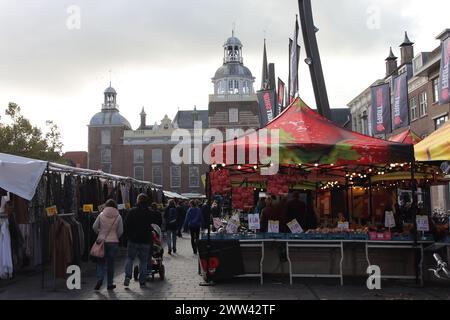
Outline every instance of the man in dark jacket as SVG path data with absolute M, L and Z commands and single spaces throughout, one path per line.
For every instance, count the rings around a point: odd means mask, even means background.
M 124 226 L 124 229 L 128 237 L 128 250 L 125 269 L 125 277 L 124 286 L 128 286 L 132 277 L 133 262 L 138 255 L 140 263 L 139 268 L 140 271 L 139 280 L 141 287 L 145 287 L 148 262 L 150 250 L 152 243 L 152 219 L 150 210 L 148 208 L 148 196 L 144 194 L 140 194 L 137 198 L 137 207 L 132 209 L 127 216 Z
M 287 203 L 286 212 L 288 221 L 286 222 L 293 221 L 291 220 L 296 219 L 303 229 L 307 229 L 308 222 L 307 221 L 307 210 L 305 203 L 300 200 L 300 196 L 299 192 L 295 191 L 293 194 L 293 199 L 291 200 Z
M 183 201 L 180 200 L 177 204 L 176 208 L 177 212 L 177 226 L 178 224 L 177 232 L 177 236 L 180 238 L 182 238 L 182 233 L 183 225 L 186 215 L 187 211 L 187 207 L 185 206 Z

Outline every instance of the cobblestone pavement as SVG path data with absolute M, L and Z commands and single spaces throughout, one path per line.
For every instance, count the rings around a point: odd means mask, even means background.
M 81 290 L 67 290 L 64 281 L 56 283 L 56 290 L 53 280 L 46 277 L 45 282 L 45 289 L 42 289 L 42 274 L 36 274 L 32 276 L 20 277 L 10 282 L 0 280 L 0 299 L 4 300 L 27 299 L 44 299 L 69 300 L 73 299 L 102 300 L 116 299 L 125 300 L 232 300 L 364 300 L 416 300 L 450 300 L 450 286 L 438 286 L 420 288 L 409 282 L 382 282 L 382 290 L 376 291 L 368 291 L 363 280 L 340 287 L 336 280 L 312 280 L 304 281 L 296 279 L 294 285 L 290 286 L 287 277 L 281 279 L 265 280 L 265 284 L 261 286 L 258 279 L 244 279 L 240 278 L 213 286 L 200 286 L 202 279 L 198 274 L 197 257 L 193 255 L 190 246 L 190 241 L 185 234 L 183 239 L 178 239 L 178 254 L 171 256 L 165 254 L 164 261 L 166 268 L 166 280 L 160 280 L 158 274 L 153 282 L 149 282 L 147 288 L 141 289 L 138 283 L 132 280 L 129 288 L 123 287 L 124 273 L 124 263 L 125 251 L 121 252 L 117 260 L 115 283 L 118 287 L 113 291 L 107 291 L 105 285 L 98 293 L 93 290 L 96 282 L 95 277 L 95 266 L 92 262 L 83 266 Z

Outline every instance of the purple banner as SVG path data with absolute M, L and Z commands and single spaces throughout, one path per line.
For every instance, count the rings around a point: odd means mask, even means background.
M 439 91 L 439 104 L 446 104 L 450 102 L 449 92 L 450 74 L 449 70 L 450 68 L 450 38 L 448 38 L 442 42 L 442 47 L 441 66 L 440 70 Z
M 408 98 L 408 94 L 407 73 L 403 73 L 394 79 L 394 94 L 393 117 L 393 129 L 395 130 L 409 125 L 409 119 Z
M 261 127 L 264 127 L 270 122 L 274 119 L 274 115 L 273 111 L 275 106 L 276 101 L 275 96 L 275 91 L 273 90 L 267 90 L 265 91 L 258 91 L 257 94 L 259 104 L 260 112 L 260 122 Z
M 391 132 L 391 116 L 390 91 L 389 84 L 385 84 L 373 87 L 372 88 L 372 107 L 371 111 L 372 131 L 374 135 L 382 134 L 386 134 Z

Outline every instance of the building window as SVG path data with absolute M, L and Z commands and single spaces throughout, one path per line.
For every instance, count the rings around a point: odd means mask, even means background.
M 101 171 L 105 173 L 111 173 L 111 164 L 102 164 L 101 167 Z
M 416 97 L 410 99 L 410 115 L 411 121 L 416 120 L 418 118 L 417 101 Z
M 233 80 L 229 80 L 229 91 L 228 89 L 229 94 L 233 94 Z
M 433 91 L 433 103 L 438 103 L 439 101 L 439 78 L 440 77 L 436 78 L 432 81 Z
M 437 130 L 441 128 L 448 120 L 448 115 L 444 115 L 446 116 L 442 116 L 436 119 L 435 120 L 435 129 Z
M 104 145 L 110 145 L 111 143 L 111 131 L 109 130 L 101 130 L 101 144 Z
M 101 150 L 101 162 L 104 163 L 111 163 L 111 149 L 106 148 Z
M 189 187 L 199 187 L 199 167 L 195 166 L 190 166 L 189 169 Z
M 134 177 L 135 179 L 143 181 L 144 179 L 144 167 L 142 166 L 135 166 L 134 169 Z
M 420 111 L 420 116 L 422 117 L 427 115 L 428 107 L 427 94 L 428 93 L 424 92 L 419 95 Z
M 171 166 L 171 188 L 180 188 L 181 186 L 181 166 Z
M 144 150 L 142 149 L 135 149 L 134 152 L 134 163 L 144 163 Z
M 163 162 L 162 155 L 162 149 L 153 149 L 152 152 L 152 163 L 161 163 Z
M 230 109 L 229 110 L 229 123 L 238 123 L 239 121 L 239 116 L 238 109 L 234 108 Z
M 159 185 L 162 185 L 162 167 L 160 166 L 153 166 L 152 169 L 152 182 Z
M 193 147 L 191 150 L 190 161 L 191 164 L 201 164 L 202 158 L 202 149 L 197 147 Z

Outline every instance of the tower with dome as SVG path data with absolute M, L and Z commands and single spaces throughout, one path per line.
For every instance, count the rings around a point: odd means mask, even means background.
M 212 79 L 214 87 L 214 93 L 209 96 L 209 103 L 208 107 L 209 115 L 209 126 L 223 131 L 227 129 L 241 129 L 246 130 L 252 128 L 259 128 L 260 123 L 259 118 L 259 108 L 256 94 L 254 88 L 255 78 L 249 68 L 244 65 L 243 50 L 242 42 L 236 37 L 233 30 L 232 36 L 227 39 L 223 46 L 223 65 L 219 67 Z

